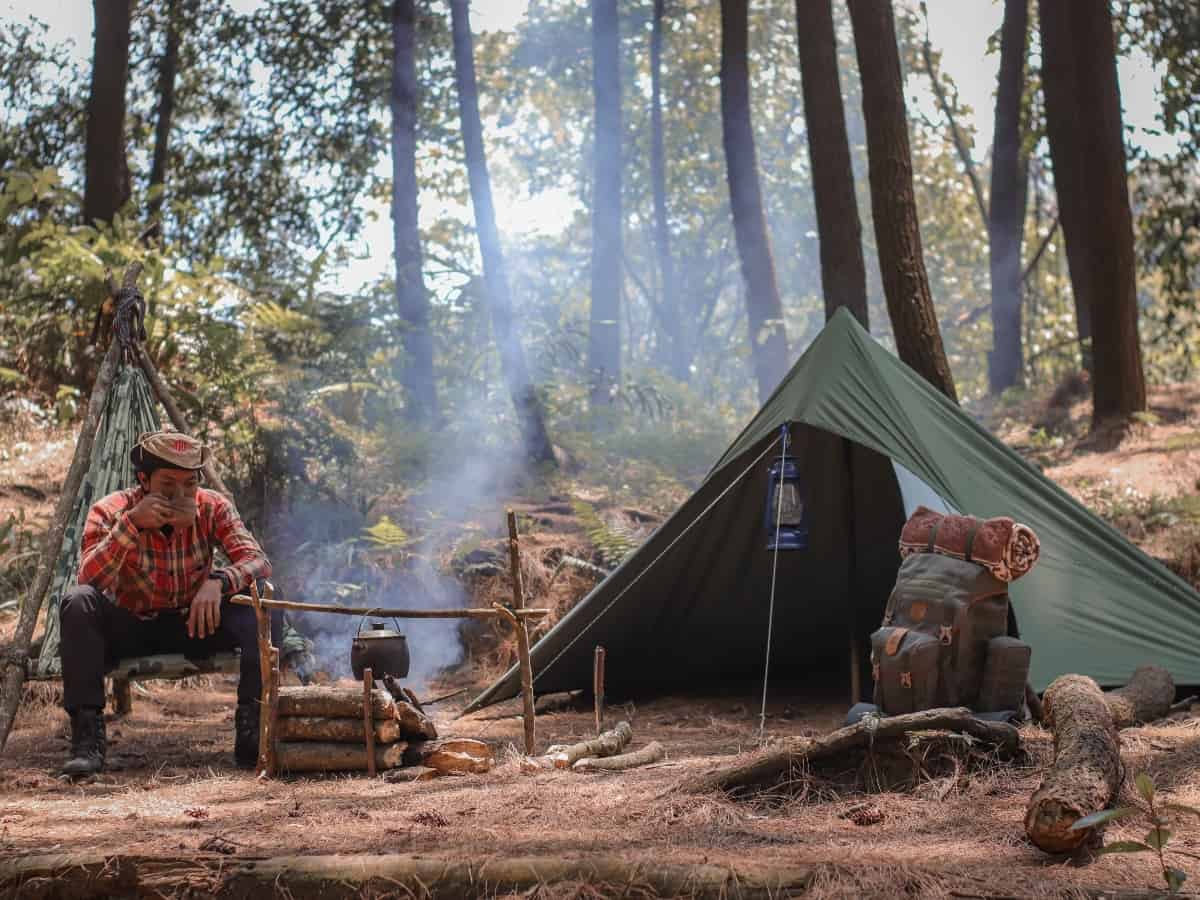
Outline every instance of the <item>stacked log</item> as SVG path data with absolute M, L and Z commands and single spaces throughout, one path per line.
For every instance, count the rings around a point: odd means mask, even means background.
M 291 772 L 389 770 L 405 765 L 405 756 L 411 744 L 427 742 L 437 738 L 435 725 L 414 702 L 397 698 L 382 688 L 371 689 L 369 712 L 363 687 L 300 686 L 279 688 L 277 714 L 277 763 L 280 771 Z M 374 766 L 369 765 L 366 722 L 371 722 Z

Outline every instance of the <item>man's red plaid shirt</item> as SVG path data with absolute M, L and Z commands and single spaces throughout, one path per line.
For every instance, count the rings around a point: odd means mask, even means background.
M 253 579 L 270 577 L 272 567 L 263 550 L 244 525 L 233 505 L 222 494 L 201 488 L 197 492 L 198 515 L 191 527 L 174 529 L 168 538 L 159 528 L 140 529 L 130 520 L 130 511 L 146 495 L 142 487 L 109 494 L 91 507 L 85 526 L 78 583 L 91 585 L 112 596 L 119 606 L 142 615 L 163 610 L 189 607 L 204 582 L 217 570 L 212 569 L 214 547 L 219 544 L 232 564 L 220 571 L 227 575 L 236 590 L 247 590 Z

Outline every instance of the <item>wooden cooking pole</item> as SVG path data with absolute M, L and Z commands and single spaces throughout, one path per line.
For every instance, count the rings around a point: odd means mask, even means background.
M 517 640 L 523 705 L 525 753 L 529 756 L 533 756 L 535 748 L 535 720 L 532 669 L 530 657 L 530 643 L 526 621 L 517 617 L 524 608 L 524 598 L 523 581 L 520 564 L 520 555 L 515 512 L 510 509 L 506 512 L 509 535 L 510 563 L 512 572 L 513 592 L 513 604 L 512 619 Z

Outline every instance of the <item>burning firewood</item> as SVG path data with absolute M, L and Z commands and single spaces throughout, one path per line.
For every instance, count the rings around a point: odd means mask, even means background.
M 336 771 L 366 771 L 368 767 L 366 746 L 362 743 L 354 744 L 346 743 L 297 741 L 293 742 L 280 742 L 277 746 L 277 765 L 280 771 L 291 772 Z M 377 744 L 375 748 L 375 765 L 378 770 L 398 768 L 403 764 L 407 743 L 402 741 L 388 744 Z
M 468 738 L 449 738 L 426 742 L 415 742 L 409 745 L 404 755 L 404 764 L 411 766 L 424 766 L 435 770 L 441 774 L 462 774 L 473 773 L 478 774 L 488 772 L 494 764 L 494 756 L 490 747 L 484 742 Z

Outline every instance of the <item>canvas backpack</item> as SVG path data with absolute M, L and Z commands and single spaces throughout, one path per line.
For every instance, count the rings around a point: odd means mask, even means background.
M 1008 619 L 1007 584 L 973 562 L 931 552 L 912 554 L 903 560 L 886 609 L 883 624 L 871 637 L 875 687 L 874 702 L 887 714 L 901 714 L 930 708 L 964 706 L 976 709 L 991 642 L 1006 635 Z M 1013 659 L 1010 647 L 1005 655 L 997 654 L 997 664 Z M 1006 695 L 994 693 L 989 702 L 1009 699 Z M 998 683 L 1009 684 L 1013 678 L 1000 678 Z

